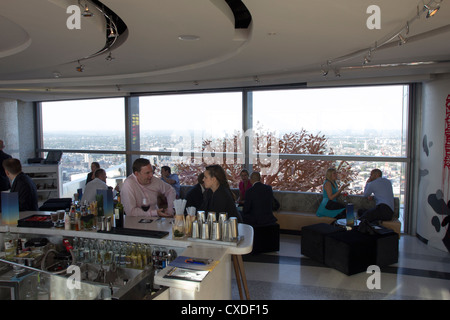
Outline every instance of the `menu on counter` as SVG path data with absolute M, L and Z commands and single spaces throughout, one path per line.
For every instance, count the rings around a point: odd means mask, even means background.
M 174 267 L 165 275 L 164 274 L 164 278 L 175 279 L 190 281 L 201 282 L 206 276 L 209 272 L 210 271 L 204 270 L 206 271 L 188 269 L 184 268 Z
M 163 278 L 168 278 L 184 280 L 190 281 L 201 282 L 211 270 L 213 270 L 219 261 L 211 259 L 200 258 L 183 256 L 179 256 L 171 262 L 170 261 L 169 267 L 173 267 Z

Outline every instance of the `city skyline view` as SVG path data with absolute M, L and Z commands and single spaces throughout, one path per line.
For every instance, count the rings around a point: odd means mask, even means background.
M 324 136 L 327 140 L 320 155 L 333 155 L 337 167 L 342 161 L 339 156 L 353 157 L 348 163 L 357 174 L 349 186 L 350 193 L 361 193 L 371 170 L 377 166 L 392 181 L 395 194 L 403 204 L 405 181 L 406 163 L 396 159 L 375 163 L 377 157 L 387 158 L 392 157 L 399 158 L 406 157 L 408 87 L 400 85 L 338 88 L 318 88 L 260 91 L 252 92 L 251 116 L 253 127 L 252 133 L 270 133 L 283 140 L 283 135 L 304 130 L 311 135 Z M 221 144 L 230 138 L 236 145 L 226 151 L 241 153 L 244 160 L 243 141 L 236 141 L 242 138 L 243 116 L 243 96 L 240 92 L 199 93 L 143 96 L 139 97 L 139 149 L 144 152 L 166 152 L 166 155 L 141 155 L 157 166 L 168 165 L 176 172 L 178 164 L 191 162 L 189 151 L 201 152 L 204 141 L 209 140 L 216 144 L 216 151 L 223 151 Z M 125 178 L 125 154 L 99 153 L 99 151 L 125 152 L 125 118 L 124 97 L 93 100 L 42 102 L 42 109 L 44 149 L 66 149 L 61 163 L 64 183 L 83 179 L 90 170 L 90 162 L 97 161 L 106 169 L 111 171 L 107 176 L 112 180 Z M 71 153 L 70 150 L 85 150 L 87 153 Z M 60 119 L 70 117 L 69 125 Z M 300 158 L 294 161 L 314 161 Z M 357 160 L 361 155 L 365 161 Z M 194 158 L 197 163 L 202 158 Z M 374 156 L 373 162 L 367 159 Z M 93 149 L 97 153 L 88 153 Z M 321 192 L 320 188 L 312 192 Z

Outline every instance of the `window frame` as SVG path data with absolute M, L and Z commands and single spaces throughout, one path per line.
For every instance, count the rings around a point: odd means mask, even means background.
M 173 151 L 141 151 L 139 146 L 133 145 L 131 130 L 133 124 L 132 115 L 139 111 L 139 97 L 151 95 L 166 95 L 194 93 L 240 92 L 242 96 L 242 132 L 246 132 L 253 128 L 253 92 L 264 90 L 292 90 L 299 89 L 308 90 L 304 84 L 291 84 L 291 85 L 251 87 L 209 90 L 195 90 L 172 92 L 162 92 L 135 94 L 128 96 L 124 96 L 125 130 L 125 151 L 109 150 L 89 150 L 57 149 L 64 152 L 71 153 L 125 155 L 126 161 L 127 175 L 131 174 L 132 161 L 141 156 L 171 156 Z M 414 105 L 416 105 L 417 85 L 412 83 L 397 83 L 393 84 L 379 84 L 384 86 L 389 85 L 401 85 L 408 88 L 408 104 L 404 107 L 407 113 L 404 125 L 406 133 L 404 138 L 405 156 L 396 156 L 392 157 L 380 156 L 323 155 L 299 154 L 276 154 L 280 159 L 303 160 L 348 161 L 389 162 L 404 163 L 406 166 L 405 170 L 406 174 L 404 190 L 404 225 L 406 233 L 411 227 L 410 212 L 409 207 L 413 205 L 411 192 L 413 192 L 412 181 L 414 175 L 413 171 L 412 156 L 414 149 L 414 137 L 418 129 L 415 129 L 418 116 L 414 114 Z M 43 148 L 42 107 L 42 102 L 35 102 L 36 130 L 36 155 L 42 157 L 43 153 L 53 150 Z M 243 168 L 250 170 L 252 166 L 250 158 L 255 155 L 250 154 L 248 138 L 245 138 L 244 158 Z M 239 156 L 241 153 L 225 153 L 217 152 L 216 156 Z M 202 152 L 190 152 L 191 157 L 202 157 Z M 352 84 L 351 86 L 333 86 L 332 88 L 358 87 Z M 375 85 L 360 85 L 365 87 Z

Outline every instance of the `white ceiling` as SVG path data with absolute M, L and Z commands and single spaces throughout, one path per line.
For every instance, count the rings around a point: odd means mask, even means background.
M 350 84 L 392 79 L 392 82 L 422 80 L 450 71 L 450 0 L 443 0 L 439 12 L 433 17 L 427 19 L 421 8 L 431 0 L 242 0 L 253 18 L 248 28 L 234 29 L 235 20 L 231 9 L 224 0 L 106 0 L 100 1 L 122 19 L 128 28 L 120 37 L 110 51 L 90 59 L 83 59 L 102 49 L 106 40 L 106 19 L 90 4 L 94 17 L 80 19 L 80 29 L 68 29 L 66 23 L 72 16 L 66 7 L 86 0 L 0 0 L 0 97 L 29 101 L 125 95 L 142 92 L 188 90 L 296 83 L 307 83 L 311 85 L 328 85 L 336 82 Z M 374 4 L 380 7 L 380 29 L 368 29 L 367 24 L 375 12 L 367 12 L 368 7 Z M 184 41 L 179 39 L 179 35 L 197 35 L 199 40 Z M 372 48 L 370 63 L 363 66 L 362 62 Z M 408 41 L 399 46 L 399 31 Z M 85 65 L 83 73 L 75 70 L 79 64 Z M 105 59 L 109 53 L 115 58 L 111 61 Z M 323 77 L 323 69 L 329 70 L 328 75 Z M 409 32 L 405 31 L 409 20 Z

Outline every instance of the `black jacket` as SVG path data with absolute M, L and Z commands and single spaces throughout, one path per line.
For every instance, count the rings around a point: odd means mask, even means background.
M 19 211 L 38 211 L 38 201 L 37 190 L 36 186 L 29 176 L 22 172 L 15 177 L 10 192 L 18 192 L 19 204 Z
M 0 191 L 5 191 L 10 189 L 10 182 L 8 177 L 7 177 L 2 164 L 5 159 L 11 158 L 12 157 L 1 150 L 0 151 Z
M 272 187 L 259 182 L 257 182 L 249 189 L 246 192 L 245 200 L 243 210 L 243 217 L 244 223 L 249 224 L 253 226 L 262 225 L 274 224 L 277 220 L 273 214 L 273 203 L 274 199 L 273 194 Z
M 222 184 L 214 193 L 211 189 L 207 189 L 204 193 L 203 203 L 200 209 L 207 213 L 210 212 L 216 212 L 217 217 L 220 212 L 227 212 L 229 217 L 238 217 L 238 222 L 242 223 L 243 221 L 241 216 L 237 210 L 235 202 L 230 190 L 224 186 Z
M 190 189 L 186 195 L 186 208 L 189 207 L 193 206 L 194 207 L 199 211 L 201 207 L 203 202 L 203 194 L 201 185 L 198 183 Z

